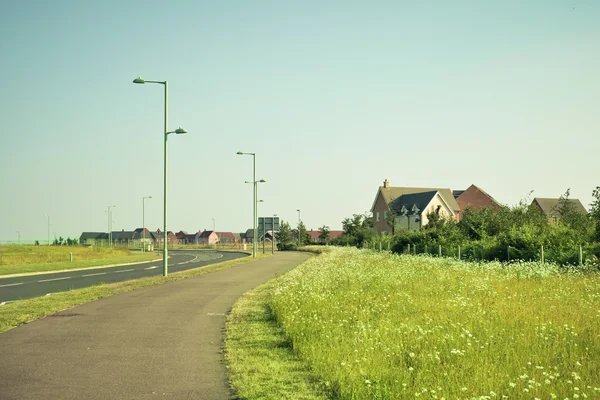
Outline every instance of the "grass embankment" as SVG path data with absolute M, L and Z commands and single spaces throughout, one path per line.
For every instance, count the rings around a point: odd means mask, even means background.
M 166 277 L 159 276 L 108 284 L 103 284 L 81 289 L 58 293 L 48 296 L 19 301 L 0 306 L 0 333 L 4 332 L 20 325 L 63 310 L 85 303 L 105 297 L 134 290 L 142 287 L 151 286 L 202 275 L 253 261 L 253 257 L 246 257 L 194 269 L 170 274 Z M 257 255 L 258 259 L 270 256 Z
M 309 365 L 292 352 L 291 343 L 284 334 L 282 329 L 278 327 L 267 302 L 275 284 L 270 282 L 243 295 L 235 304 L 228 316 L 225 337 L 225 355 L 231 382 L 236 394 L 236 398 L 245 399 L 290 399 L 317 400 L 326 398 L 326 388 L 310 369 Z
M 497 263 L 476 264 L 441 258 L 402 256 L 346 248 L 337 249 L 309 260 L 291 272 L 273 281 L 267 303 L 294 350 L 329 387 L 334 397 L 344 399 L 398 399 L 411 398 L 462 399 L 487 398 L 597 398 L 600 394 L 600 278 L 599 274 L 563 273 L 558 267 L 536 263 L 518 263 L 509 265 Z M 278 354 L 266 345 L 267 358 Z
M 141 262 L 161 258 L 155 253 L 131 252 L 127 249 L 77 246 L 0 246 L 0 275 L 4 275 L 24 273 L 54 271 L 117 264 Z M 73 253 L 73 262 L 70 262 L 70 253 Z

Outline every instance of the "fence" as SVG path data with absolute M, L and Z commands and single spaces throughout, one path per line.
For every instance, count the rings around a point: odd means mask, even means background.
M 368 247 L 374 250 L 383 251 L 385 250 L 403 254 L 424 255 L 455 258 L 472 261 L 494 260 L 508 262 L 519 260 L 532 261 L 538 261 L 544 263 L 554 263 L 562 265 L 580 265 L 590 262 L 598 263 L 600 255 L 600 244 L 593 244 L 569 246 L 540 246 L 535 248 L 529 247 L 504 246 L 498 245 L 488 247 L 477 244 L 468 243 L 463 245 L 447 246 L 439 244 L 415 244 L 409 243 L 400 245 L 394 244 L 389 240 L 372 241 Z

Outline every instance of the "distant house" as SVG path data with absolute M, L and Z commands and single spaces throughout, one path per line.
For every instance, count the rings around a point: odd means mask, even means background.
M 233 244 L 237 243 L 237 242 L 236 238 L 232 232 L 216 232 L 217 237 L 220 244 Z
M 108 233 L 104 232 L 83 232 L 79 239 L 79 243 L 83 245 L 97 245 L 103 242 L 108 242 Z
M 530 206 L 536 207 L 543 214 L 547 217 L 549 223 L 557 222 L 560 218 L 559 207 L 560 198 L 534 198 Z M 568 199 L 567 201 L 570 203 L 573 210 L 587 216 L 588 212 L 583 205 L 579 199 Z
M 458 216 L 458 220 L 462 220 L 462 214 L 467 207 L 470 207 L 474 209 L 488 208 L 498 209 L 502 206 L 494 198 L 482 189 L 473 184 L 465 190 L 457 190 L 453 191 L 453 195 L 460 209 Z
M 263 240 L 268 241 L 272 241 L 274 236 L 272 231 L 261 232 L 257 227 L 257 242 L 262 242 Z M 247 232 L 241 234 L 243 241 L 244 239 L 246 243 L 253 243 L 254 236 L 254 232 L 252 227 L 246 231 Z
M 218 243 L 219 239 L 217 233 L 214 231 L 208 231 L 206 230 L 200 233 L 199 231 L 198 241 L 198 244 L 203 245 L 213 245 L 217 243 Z
M 163 232 L 159 229 L 158 228 L 155 232 L 151 232 L 154 238 L 154 243 L 155 247 L 158 246 L 162 246 L 164 245 Z M 167 231 L 167 244 L 170 245 L 177 244 L 178 242 L 177 236 L 171 231 Z
M 321 231 L 317 230 L 316 231 L 311 229 L 309 232 L 312 242 L 317 243 L 324 243 L 331 240 L 339 238 L 343 234 L 343 230 L 330 230 L 329 232 L 329 236 L 327 241 L 322 240 L 318 237 L 321 235 Z
M 378 189 L 371 210 L 373 217 L 373 225 L 375 230 L 379 233 L 393 233 L 393 227 L 388 223 L 390 212 L 393 211 L 397 216 L 405 218 L 398 219 L 401 227 L 406 226 L 414 229 L 427 225 L 427 218 L 423 219 L 420 215 L 426 215 L 432 206 L 434 212 L 441 212 L 445 217 L 457 220 L 460 209 L 451 190 L 446 188 L 425 188 L 403 187 L 391 187 L 386 179 Z M 424 196 L 414 196 L 422 193 L 428 193 Z
M 419 229 L 425 226 L 429 223 L 429 219 L 428 214 L 433 213 L 437 214 L 444 219 L 451 219 L 456 220 L 457 213 L 447 202 L 438 190 L 409 194 L 405 194 L 391 202 L 390 209 L 395 212 L 394 229 L 405 229 L 412 230 Z

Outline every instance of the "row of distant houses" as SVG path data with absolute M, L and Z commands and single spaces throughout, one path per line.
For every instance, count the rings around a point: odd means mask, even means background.
M 373 220 L 373 226 L 378 233 L 393 233 L 394 229 L 420 229 L 429 223 L 428 215 L 435 213 L 444 218 L 460 221 L 465 208 L 480 209 L 486 207 L 498 209 L 503 206 L 484 190 L 475 185 L 470 186 L 464 190 L 451 190 L 447 188 L 431 188 L 397 187 L 390 186 L 389 182 L 386 178 L 382 185 L 378 189 L 371 209 Z M 530 205 L 539 209 L 548 219 L 549 223 L 556 222 L 560 217 L 558 210 L 559 198 L 534 198 Z M 574 210 L 583 214 L 587 214 L 587 210 L 578 199 L 568 199 Z M 393 216 L 393 222 L 390 217 L 391 212 Z
M 112 244 L 133 247 L 142 247 L 144 242 L 147 246 L 161 247 L 164 243 L 164 236 L 161 230 L 151 231 L 145 228 L 138 228 L 132 231 L 115 231 L 110 234 L 106 232 L 83 232 L 79 239 L 80 244 L 89 245 L 97 245 L 107 243 L 112 240 Z M 167 243 L 170 245 L 176 244 L 189 245 L 233 245 L 243 243 L 253 243 L 254 237 L 254 233 L 253 229 L 249 229 L 244 233 L 224 232 L 220 232 L 209 230 L 200 231 L 193 233 L 188 233 L 184 231 L 180 231 L 176 233 L 169 231 L 167 234 Z M 273 242 L 273 231 L 267 231 L 258 233 L 257 242 Z M 322 241 L 319 237 L 321 232 L 312 230 L 308 232 L 312 238 L 313 242 L 318 243 Z M 333 239 L 341 236 L 344 231 L 329 231 L 329 238 Z
M 111 242 L 117 245 L 132 245 L 141 247 L 143 242 L 148 245 L 161 246 L 164 244 L 164 237 L 163 232 L 159 229 L 152 231 L 145 228 L 138 228 L 132 231 L 114 231 L 109 234 L 108 232 L 83 232 L 79 239 L 80 244 L 93 245 Z M 169 231 L 167 233 L 167 241 L 168 245 L 179 244 L 210 245 L 220 244 L 227 245 L 227 244 L 234 245 L 237 243 L 251 243 L 253 238 L 252 229 L 250 235 L 247 233 L 220 232 L 209 230 L 205 230 L 192 233 L 181 231 L 176 233 Z M 264 232 L 259 239 L 272 240 L 272 232 Z

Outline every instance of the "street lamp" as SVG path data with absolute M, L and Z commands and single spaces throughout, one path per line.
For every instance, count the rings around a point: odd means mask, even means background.
M 257 233 L 257 192 L 256 169 L 256 153 L 246 153 L 239 151 L 235 154 L 240 155 L 251 155 L 253 158 L 253 180 L 252 182 L 254 187 L 253 202 L 253 257 L 256 257 L 257 249 L 256 241 Z M 258 182 L 264 183 L 266 182 L 263 178 Z M 246 181 L 247 184 L 251 182 Z
M 139 84 L 152 83 L 160 84 L 164 85 L 164 211 L 164 225 L 163 238 L 164 242 L 163 253 L 163 276 L 167 276 L 168 272 L 168 262 L 167 233 L 167 176 L 168 154 L 168 134 L 172 133 L 179 134 L 184 134 L 188 132 L 180 127 L 174 131 L 168 131 L 168 81 L 155 81 L 145 80 L 140 77 L 133 80 L 133 83 Z
M 301 210 L 299 209 L 297 209 L 298 215 L 298 247 L 300 244 L 300 230 L 301 214 Z
M 143 239 L 142 242 L 142 252 L 145 252 L 145 200 L 148 199 L 152 199 L 152 196 L 145 196 L 147 197 L 143 197 L 143 215 L 142 234 Z
M 108 224 L 107 222 L 108 233 L 109 247 L 112 247 L 112 227 L 111 223 L 112 221 L 110 208 L 113 207 L 113 208 L 117 206 L 113 205 L 109 205 L 107 209 Z
M 213 231 L 215 231 L 215 218 L 212 218 L 213 224 Z
M 20 245 L 21 235 L 19 231 L 15 232 L 18 234 L 18 245 Z

